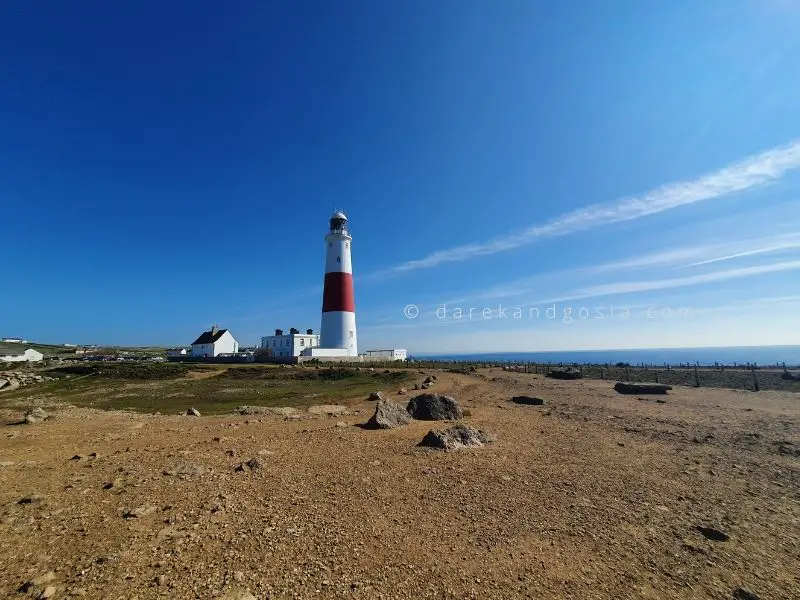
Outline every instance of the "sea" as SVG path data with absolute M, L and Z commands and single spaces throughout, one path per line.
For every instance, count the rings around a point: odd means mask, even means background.
M 622 349 L 579 351 L 549 351 L 465 354 L 413 354 L 408 358 L 421 360 L 511 362 L 599 364 L 613 364 L 621 362 L 637 365 L 642 363 L 655 365 L 668 364 L 674 365 L 684 363 L 707 365 L 721 364 L 726 365 L 741 365 L 749 363 L 762 366 L 779 365 L 796 366 L 800 365 L 800 345 L 783 345 L 778 346 L 705 347 L 693 348 L 635 349 Z

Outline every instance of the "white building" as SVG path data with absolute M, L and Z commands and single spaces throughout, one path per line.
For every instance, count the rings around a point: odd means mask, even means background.
M 2 347 L 0 350 L 0 361 L 5 362 L 37 362 L 43 360 L 43 354 L 31 348 L 26 349 L 10 347 Z
M 390 360 L 395 360 L 399 361 L 407 359 L 407 353 L 406 349 L 387 349 L 383 350 L 366 350 L 365 357 L 369 359 Z
M 192 344 L 191 356 L 196 357 L 215 357 L 221 354 L 234 354 L 238 352 L 238 343 L 232 335 L 227 329 L 219 329 L 215 324 L 210 331 L 203 332 Z
M 171 348 L 166 350 L 166 355 L 169 356 L 185 356 L 189 353 L 188 352 L 186 348 Z
M 282 329 L 275 329 L 275 335 L 261 337 L 260 354 L 265 356 L 280 357 L 294 357 L 301 356 L 303 352 L 313 348 L 318 348 L 320 344 L 320 335 L 314 334 L 312 329 L 307 329 L 305 334 L 300 333 L 297 329 L 291 328 L 288 334 L 284 334 Z
M 0 342 L 13 343 L 27 343 L 27 340 L 26 340 L 22 338 L 10 337 L 6 337 L 4 338 L 0 338 Z

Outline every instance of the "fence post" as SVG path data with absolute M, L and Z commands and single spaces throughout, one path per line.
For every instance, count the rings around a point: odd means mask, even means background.
M 605 380 L 605 377 L 603 367 L 601 364 L 600 369 L 600 376 L 601 380 Z
M 753 380 L 753 391 L 758 392 L 760 391 L 760 388 L 758 378 L 755 369 L 754 369 L 750 372 L 752 372 Z
M 699 376 L 698 367 L 696 364 L 694 367 L 695 385 L 696 387 L 700 387 L 700 381 Z
M 655 383 L 660 383 L 659 378 L 659 377 L 657 369 L 654 373 L 655 373 Z
M 626 372 L 626 380 L 629 381 L 630 381 L 630 377 L 629 366 L 626 364 L 625 368 Z

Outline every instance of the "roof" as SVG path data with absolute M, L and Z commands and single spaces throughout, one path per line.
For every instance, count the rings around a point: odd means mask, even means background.
M 226 329 L 220 329 L 214 334 L 210 331 L 203 332 L 191 345 L 205 344 L 209 344 L 214 343 L 220 339 L 228 330 Z
M 7 355 L 21 355 L 25 353 L 31 347 L 24 345 L 19 345 L 15 344 L 11 345 L 6 345 L 0 344 L 0 355 L 4 356 Z

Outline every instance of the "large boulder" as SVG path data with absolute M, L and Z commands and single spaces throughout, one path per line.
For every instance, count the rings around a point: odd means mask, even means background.
M 24 416 L 24 422 L 30 424 L 31 424 L 43 421 L 49 418 L 49 416 L 43 409 L 39 407 L 35 407 L 26 412 Z
M 366 427 L 372 429 L 390 429 L 405 426 L 411 422 L 412 418 L 408 411 L 402 406 L 388 399 L 383 399 L 378 401 L 374 415 L 367 422 Z
M 407 406 L 407 410 L 414 419 L 423 420 L 454 420 L 463 418 L 463 412 L 457 401 L 451 397 L 436 393 L 426 393 L 414 397 L 409 402 Z
M 614 387 L 615 391 L 621 394 L 667 394 L 668 390 L 672 390 L 672 386 L 663 384 L 649 383 L 621 382 L 617 382 Z
M 0 377 L 0 389 L 3 389 L 9 382 L 10 381 L 6 378 Z
M 465 447 L 480 447 L 487 443 L 494 442 L 496 437 L 483 431 L 461 424 L 459 424 L 451 428 L 443 430 L 430 430 L 419 444 L 421 446 L 447 450 L 454 450 Z
M 552 369 L 546 376 L 553 379 L 570 380 L 580 379 L 582 375 L 581 371 L 571 367 L 566 368 L 562 368 Z

